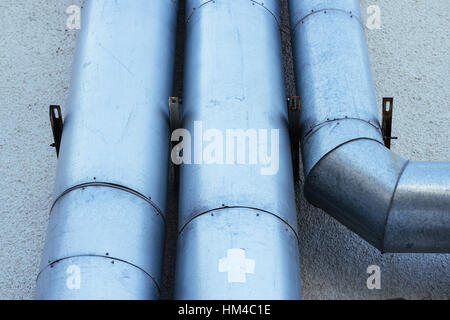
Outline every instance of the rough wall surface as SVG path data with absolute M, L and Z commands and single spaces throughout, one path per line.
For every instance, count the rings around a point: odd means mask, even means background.
M 69 86 L 76 31 L 66 29 L 66 8 L 71 5 L 81 5 L 82 0 L 0 0 L 0 240 L 0 299 L 33 299 L 36 274 L 45 236 L 55 177 L 56 159 L 53 148 L 47 147 L 53 140 L 47 114 L 49 104 L 65 104 Z M 401 138 L 393 142 L 392 149 L 405 157 L 415 160 L 450 160 L 450 54 L 450 42 L 448 37 L 450 26 L 450 5 L 448 0 L 361 0 L 363 15 L 369 5 L 378 5 L 381 9 L 381 30 L 366 30 L 377 97 L 380 105 L 382 96 L 395 96 L 393 135 Z M 326 214 L 308 204 L 302 194 L 303 178 L 301 174 L 297 193 L 300 235 L 300 248 L 304 299 L 386 299 L 403 297 L 409 299 L 450 299 L 450 255 L 398 254 L 381 254 Z M 162 298 L 171 298 L 176 231 L 177 192 L 172 178 L 169 194 L 168 230 Z M 295 94 L 289 29 L 285 26 L 282 31 L 287 94 Z M 366 286 L 368 265 L 379 265 L 381 269 L 381 290 L 368 290 Z M 182 50 L 179 51 L 174 94 L 181 95 Z M 280 0 L 284 24 L 288 24 L 286 0 Z M 180 34 L 179 45 L 181 50 L 183 42 Z

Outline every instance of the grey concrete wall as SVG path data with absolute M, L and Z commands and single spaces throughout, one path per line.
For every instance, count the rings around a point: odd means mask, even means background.
M 56 159 L 53 148 L 48 147 L 52 140 L 47 111 L 49 104 L 65 104 L 69 85 L 76 32 L 66 29 L 66 8 L 73 4 L 80 5 L 83 0 L 0 0 L 0 291 L 0 299 L 33 299 L 35 280 L 46 231 L 55 175 Z M 450 160 L 450 54 L 450 4 L 448 0 L 361 0 L 363 13 L 369 5 L 379 5 L 382 11 L 381 30 L 366 30 L 377 96 L 380 102 L 383 96 L 395 96 L 393 134 L 401 139 L 394 141 L 392 149 L 405 157 L 415 160 Z M 298 199 L 301 261 L 304 299 L 387 299 L 391 298 L 450 299 L 450 255 L 396 254 L 382 255 L 358 237 L 320 210 L 309 205 L 303 196 L 301 188 L 304 177 L 300 176 Z M 170 298 L 172 289 L 176 227 L 176 188 L 172 180 L 169 204 L 169 221 L 163 290 L 163 297 Z M 283 32 L 283 41 L 287 94 L 295 94 L 289 33 Z M 382 290 L 369 291 L 366 287 L 367 267 L 373 264 L 380 265 L 382 274 Z M 284 23 L 288 23 L 286 0 L 280 0 Z M 178 74 L 174 92 L 179 95 L 182 85 Z M 182 50 L 180 52 L 176 69 L 181 70 Z

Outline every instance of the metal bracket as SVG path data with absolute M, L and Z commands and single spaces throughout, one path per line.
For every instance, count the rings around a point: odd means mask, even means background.
M 294 182 L 298 181 L 299 169 L 299 157 L 300 147 L 299 149 L 300 141 L 300 116 L 301 100 L 299 96 L 292 96 L 287 99 L 288 112 L 289 130 L 291 144 L 292 162 L 294 174 Z
M 301 102 L 300 97 L 296 96 L 292 96 L 287 99 L 288 108 L 289 126 L 290 133 L 295 136 L 299 136 L 300 126 L 300 106 Z
M 57 157 L 59 157 L 59 153 L 62 135 L 63 129 L 63 119 L 61 109 L 62 108 L 58 105 L 50 105 L 49 110 L 49 115 L 54 139 L 54 143 L 49 146 L 54 147 L 55 147 L 56 151 Z
M 169 97 L 169 114 L 170 128 L 172 132 L 182 127 L 182 99 L 178 97 Z M 172 162 L 174 169 L 174 181 L 172 182 L 175 186 L 179 184 L 179 165 L 176 165 Z M 170 137 L 170 142 L 173 147 L 178 142 L 171 141 Z
M 169 110 L 170 124 L 171 130 L 175 130 L 181 128 L 182 112 L 181 113 L 182 102 L 181 98 L 177 97 L 169 97 Z
M 385 146 L 389 149 L 390 149 L 391 145 L 391 140 L 394 140 L 399 138 L 397 137 L 392 137 L 391 135 L 392 129 L 392 125 L 393 103 L 393 98 L 391 97 L 384 97 L 383 100 L 382 106 L 383 110 L 382 125 L 382 133 Z

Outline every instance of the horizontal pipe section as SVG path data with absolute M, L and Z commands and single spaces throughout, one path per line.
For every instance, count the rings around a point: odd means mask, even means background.
M 385 241 L 385 250 L 389 252 L 401 252 L 408 251 L 427 252 L 431 248 L 438 248 L 437 252 L 450 253 L 450 162 L 409 162 L 399 180 L 387 223 Z
M 358 0 L 316 0 L 304 1 L 290 0 L 290 5 L 297 89 L 302 99 L 301 118 L 301 138 L 302 154 L 306 179 L 305 194 L 310 202 L 323 209 L 383 252 L 415 252 L 450 253 L 450 165 L 446 163 L 431 163 L 409 162 L 384 147 L 368 54 Z
M 180 171 L 180 196 L 179 231 L 175 287 L 175 299 L 300 299 L 300 285 L 297 225 L 288 130 L 286 100 L 282 65 L 277 1 L 225 0 L 205 1 L 187 0 L 187 32 L 186 36 L 183 125 L 192 134 L 197 146 L 203 141 L 205 151 L 220 136 L 226 138 L 228 130 L 241 130 L 249 134 L 245 138 L 245 163 L 237 163 L 237 148 L 232 162 L 213 161 L 209 163 L 201 155 L 191 164 L 183 164 Z M 257 142 L 256 153 L 261 148 L 271 151 L 277 144 L 280 149 L 272 153 L 272 163 L 250 162 L 252 129 Z M 227 139 L 219 149 L 224 150 L 223 159 L 231 155 L 226 152 Z M 216 133 L 215 138 L 203 139 L 202 133 Z M 262 135 L 259 129 L 266 130 Z M 271 132 L 278 133 L 271 137 Z
M 84 5 L 76 53 L 56 179 L 54 203 L 52 207 L 46 242 L 37 281 L 36 299 L 158 299 L 161 274 L 168 161 L 169 120 L 167 100 L 171 94 L 176 26 L 177 1 L 148 0 L 87 0 Z

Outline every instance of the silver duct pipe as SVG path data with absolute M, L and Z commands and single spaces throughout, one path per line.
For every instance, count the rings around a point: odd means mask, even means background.
M 450 163 L 413 162 L 404 159 L 384 147 L 359 5 L 358 0 L 290 0 L 291 21 L 294 45 L 294 54 L 298 91 L 302 99 L 301 116 L 301 143 L 306 180 L 305 193 L 309 201 L 327 212 L 383 252 L 413 252 L 450 253 Z
M 175 287 L 175 299 L 300 299 L 300 279 L 296 213 L 282 63 L 277 0 L 256 1 L 250 0 L 187 0 L 187 25 L 183 109 L 183 125 L 193 136 L 194 145 L 193 164 L 183 164 L 180 171 L 180 195 L 179 232 Z M 243 148 L 247 162 L 239 164 L 236 154 L 217 155 L 222 159 L 232 156 L 233 160 L 207 162 L 208 157 L 200 154 L 203 142 L 205 151 L 233 129 L 248 133 L 246 141 L 228 140 L 217 148 L 225 151 L 225 145 L 237 143 L 227 151 Z M 259 141 L 256 149 L 274 150 L 279 141 L 279 152 L 272 152 L 272 161 L 280 155 L 278 169 L 266 173 L 267 165 L 261 165 L 261 156 L 256 164 L 251 164 L 250 153 L 255 140 Z
M 169 122 L 167 100 L 171 94 L 176 26 L 177 1 L 157 0 L 91 0 L 85 1 L 77 49 L 57 172 L 54 203 L 52 207 L 46 242 L 37 282 L 36 299 L 155 299 L 159 297 L 159 287 L 162 259 L 168 159 Z

